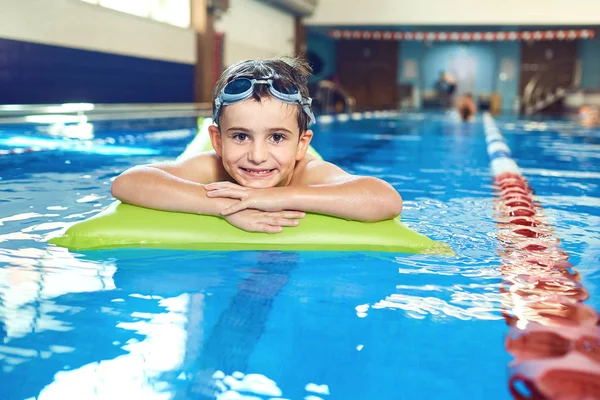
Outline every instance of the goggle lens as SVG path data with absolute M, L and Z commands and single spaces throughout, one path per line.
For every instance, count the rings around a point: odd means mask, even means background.
M 236 79 L 230 82 L 226 85 L 224 89 L 224 93 L 231 95 L 241 94 L 245 92 L 251 88 L 252 84 L 251 80 L 244 78 L 239 78 L 241 79 Z
M 277 91 L 283 94 L 292 95 L 294 95 L 298 93 L 298 89 L 293 85 L 286 86 L 279 80 L 274 80 L 272 83 L 272 87 Z

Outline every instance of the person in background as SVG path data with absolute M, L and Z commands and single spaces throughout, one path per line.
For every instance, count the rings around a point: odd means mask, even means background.
M 579 122 L 583 127 L 592 128 L 598 126 L 599 122 L 599 116 L 600 112 L 599 107 L 589 106 L 582 106 L 579 110 L 578 116 Z
M 474 101 L 471 93 L 466 93 L 465 95 L 457 99 L 456 106 L 458 112 L 463 122 L 472 122 L 477 111 L 477 108 Z
M 441 108 L 448 108 L 451 106 L 454 94 L 456 90 L 456 80 L 449 72 L 441 71 L 439 80 L 436 82 L 435 86 L 438 96 L 440 103 Z

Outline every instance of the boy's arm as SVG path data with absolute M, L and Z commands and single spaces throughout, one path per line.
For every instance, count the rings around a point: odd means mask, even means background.
M 227 179 L 220 170 L 218 162 L 211 153 L 206 153 L 184 161 L 134 167 L 126 171 L 115 179 L 111 189 L 113 196 L 125 203 L 161 210 L 220 216 L 223 210 L 240 201 L 229 198 L 208 198 L 204 182 Z M 255 210 L 244 210 L 224 217 L 230 224 L 246 231 L 272 233 L 282 232 L 283 228 L 297 226 L 304 213 L 296 211 L 289 211 L 267 212 Z
M 210 182 L 219 179 L 213 164 L 212 155 L 208 153 L 185 160 L 159 164 L 137 166 L 129 169 L 117 177 L 112 184 L 111 192 L 114 197 L 125 203 L 154 209 L 210 215 L 219 215 L 223 210 L 237 202 L 236 200 L 227 198 L 213 199 L 206 197 L 207 192 L 202 182 Z
M 303 175 L 303 184 L 289 187 L 290 192 L 286 197 L 290 203 L 290 209 L 330 215 L 353 220 L 373 222 L 394 218 L 401 213 L 403 205 L 401 196 L 390 184 L 378 178 L 352 175 L 333 164 L 322 161 L 316 160 L 308 164 Z
M 224 216 L 248 208 L 254 208 L 267 211 L 288 210 L 295 210 L 330 215 L 352 220 L 365 221 L 371 222 L 394 218 L 402 212 L 402 200 L 399 194 L 391 185 L 377 178 L 356 176 L 350 175 L 335 165 L 322 161 L 316 160 L 310 162 L 305 168 L 299 181 L 292 186 L 263 189 L 250 189 L 226 182 L 210 184 L 206 187 L 209 191 L 208 197 L 228 197 L 242 200 L 223 212 Z

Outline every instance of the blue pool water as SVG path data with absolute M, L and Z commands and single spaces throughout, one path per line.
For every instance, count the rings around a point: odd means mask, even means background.
M 0 399 L 298 399 L 411 399 L 466 398 L 507 399 L 510 356 L 503 345 L 508 328 L 502 313 L 500 260 L 490 172 L 481 122 L 463 125 L 448 115 L 404 114 L 400 116 L 319 125 L 313 143 L 323 156 L 353 173 L 378 176 L 393 184 L 406 200 L 402 220 L 414 230 L 451 245 L 457 257 L 379 253 L 309 252 L 196 252 L 145 250 L 117 250 L 74 253 L 45 244 L 46 237 L 72 223 L 93 215 L 110 203 L 110 180 L 129 166 L 178 156 L 193 135 L 194 120 L 169 120 L 162 126 L 139 122 L 106 123 L 94 125 L 94 138 L 62 140 L 55 130 L 33 126 L 0 126 L 0 151 L 47 140 L 44 151 L 0 156 Z M 530 183 L 591 296 L 586 303 L 600 310 L 600 218 L 598 212 L 600 192 L 600 132 L 581 129 L 567 122 L 533 123 L 505 118 L 496 121 Z

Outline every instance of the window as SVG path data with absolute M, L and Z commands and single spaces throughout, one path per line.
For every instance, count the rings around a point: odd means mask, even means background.
M 118 11 L 138 16 L 152 19 L 169 24 L 185 28 L 190 27 L 190 0 L 79 0 L 88 3 L 95 4 Z
M 158 21 L 163 22 L 182 27 L 190 27 L 190 0 L 150 0 L 151 6 L 150 13 L 152 18 Z
M 142 17 L 150 17 L 150 1 L 146 0 L 100 0 L 99 4 L 104 7 L 130 14 Z

